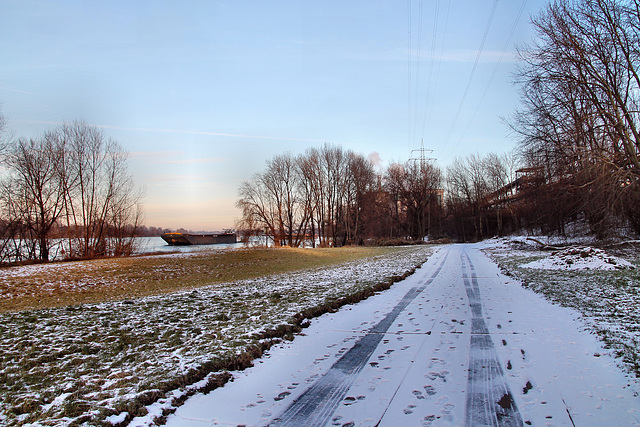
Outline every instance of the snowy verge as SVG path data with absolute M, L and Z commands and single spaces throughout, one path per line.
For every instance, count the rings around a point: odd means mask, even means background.
M 520 238 L 502 238 L 485 241 L 481 245 L 484 252 L 497 262 L 505 273 L 518 279 L 528 288 L 543 295 L 552 302 L 577 310 L 582 316 L 582 320 L 590 331 L 598 335 L 611 355 L 615 356 L 624 370 L 640 379 L 640 267 L 640 259 L 637 254 L 629 256 L 625 259 L 611 256 L 600 250 L 588 247 L 572 248 L 550 254 L 523 246 Z
M 520 267 L 553 270 L 608 270 L 623 269 L 627 268 L 631 269 L 635 268 L 631 263 L 621 258 L 609 255 L 604 250 L 591 247 L 570 247 L 560 251 L 552 252 L 551 255 L 543 259 L 524 264 Z

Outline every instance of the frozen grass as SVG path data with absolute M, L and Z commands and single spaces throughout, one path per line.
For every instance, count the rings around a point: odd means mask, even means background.
M 125 300 L 0 313 L 0 424 L 77 425 L 84 423 L 95 425 L 126 422 L 135 416 L 144 415 L 149 404 L 168 398 L 175 406 L 189 393 L 212 388 L 228 379 L 223 370 L 246 367 L 270 345 L 273 337 L 288 337 L 309 317 L 366 295 L 370 290 L 411 272 L 426 260 L 433 248 L 420 246 L 402 248 L 345 250 L 338 259 L 333 251 L 277 251 L 255 252 L 241 264 L 237 257 L 231 274 L 253 277 L 219 284 L 212 275 L 221 269 L 232 270 L 218 259 L 200 255 L 151 257 L 117 262 L 107 261 L 53 265 L 48 272 L 46 266 L 34 266 L 32 270 L 14 270 L 13 283 L 24 282 L 36 286 L 28 297 L 38 300 L 38 287 L 81 297 L 102 295 L 103 300 L 118 297 L 118 290 L 129 297 Z M 168 292 L 172 286 L 189 290 L 135 298 L 138 287 L 143 295 L 153 289 Z M 291 272 L 258 277 L 260 269 L 276 273 L 281 269 Z M 196 287 L 200 283 L 214 283 L 209 285 Z M 96 286 L 101 291 L 91 293 Z M 269 263 L 265 257 L 274 257 Z
M 546 296 L 549 300 L 574 309 L 581 313 L 585 322 L 603 341 L 616 357 L 620 358 L 625 369 L 640 378 L 640 259 L 637 252 L 626 252 L 626 260 L 635 266 L 635 269 L 587 270 L 557 269 L 553 270 L 533 268 L 527 268 L 526 264 L 535 265 L 535 261 L 542 261 L 551 256 L 549 252 L 536 251 L 521 244 L 503 240 L 492 243 L 487 251 L 501 266 L 509 274 L 515 276 L 523 282 L 525 286 Z
M 139 257 L 56 263 L 4 268 L 0 268 L 0 312 L 67 306 L 77 304 L 110 301 L 154 295 L 218 283 L 222 283 L 313 267 L 328 266 L 361 258 L 393 252 L 394 248 L 365 248 L 349 247 L 330 249 L 255 249 L 217 250 L 206 247 L 205 251 Z

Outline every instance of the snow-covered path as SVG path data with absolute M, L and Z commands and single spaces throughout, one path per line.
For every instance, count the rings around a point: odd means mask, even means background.
M 419 426 L 424 425 L 640 425 L 640 398 L 633 396 L 639 385 L 619 370 L 593 336 L 582 330 L 577 313 L 551 304 L 507 277 L 473 245 L 451 245 L 443 248 L 412 276 L 384 292 L 358 304 L 321 317 L 292 342 L 276 346 L 252 368 L 234 374 L 234 381 L 206 395 L 194 395 L 168 419 L 168 426 L 249 425 Z

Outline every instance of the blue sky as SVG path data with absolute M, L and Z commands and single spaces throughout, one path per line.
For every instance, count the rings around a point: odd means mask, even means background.
M 107 1 L 58 1 L 0 0 L 0 107 L 13 136 L 37 136 L 65 121 L 82 120 L 100 127 L 132 154 L 131 169 L 138 184 L 144 187 L 147 225 L 210 231 L 232 226 L 239 215 L 235 203 L 239 182 L 264 169 L 265 161 L 284 152 L 296 154 L 327 142 L 381 159 L 381 165 L 408 160 L 422 139 L 443 169 L 455 158 L 471 153 L 506 152 L 515 146 L 500 118 L 511 114 L 518 104 L 517 86 L 512 85 L 516 44 L 531 41 L 534 35 L 529 21 L 547 3 L 543 0 L 335 1 Z

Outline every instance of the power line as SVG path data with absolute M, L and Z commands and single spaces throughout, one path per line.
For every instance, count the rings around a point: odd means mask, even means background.
M 464 103 L 473 79 L 480 57 L 481 57 L 488 33 L 492 23 L 498 1 L 499 0 L 494 0 L 491 11 L 489 15 L 488 19 L 479 49 L 476 56 L 474 64 L 472 69 L 464 92 L 460 102 L 455 116 L 451 126 L 447 135 L 445 139 L 441 145 L 441 148 L 447 145 L 453 131 L 457 122 Z
M 412 45 L 411 16 L 412 8 L 411 4 L 411 0 L 407 0 L 408 24 L 408 87 L 407 123 L 408 129 L 408 146 L 411 147 L 411 107 L 412 103 L 411 101 L 412 87 L 411 82 L 412 84 L 412 65 L 411 61 L 412 53 Z
M 435 97 L 431 95 L 437 90 L 437 85 L 439 74 L 439 70 L 442 60 L 442 52 L 444 48 L 444 42 L 446 35 L 446 31 L 448 20 L 448 14 L 449 10 L 447 8 L 447 16 L 445 22 L 445 29 L 442 40 L 441 53 L 438 59 L 438 70 L 436 74 L 436 83 L 432 85 L 433 65 L 433 59 L 436 55 L 435 50 L 436 50 L 438 25 L 440 13 L 440 1 L 436 0 L 436 4 L 432 36 L 431 50 L 428 79 L 427 82 L 427 91 L 425 101 L 425 107 L 422 130 L 422 135 L 426 134 L 425 133 L 427 123 L 430 122 L 432 107 L 432 101 Z M 449 7 L 450 5 L 450 0 L 449 1 Z
M 434 93 L 437 89 L 439 84 L 439 79 L 442 61 L 444 54 L 444 50 L 445 42 L 447 35 L 451 2 L 451 0 L 448 1 L 447 9 L 445 17 L 445 22 L 443 34 L 441 43 L 437 69 L 436 72 L 436 77 L 434 85 Z M 428 122 L 431 123 L 432 109 L 429 112 Z
M 422 54 L 422 7 L 423 3 L 422 0 L 419 0 L 418 11 L 417 41 L 416 56 L 416 78 L 415 93 L 414 110 L 413 133 L 413 137 L 417 136 L 416 135 L 417 122 L 418 112 L 418 108 L 420 96 L 420 74 Z
M 511 28 L 511 30 L 496 64 L 479 102 L 464 131 L 456 143 L 451 151 L 452 153 L 457 148 L 462 140 L 466 135 L 472 124 L 479 110 L 482 105 L 487 94 L 501 64 L 504 56 L 510 44 L 518 24 L 526 5 L 527 0 L 523 0 L 517 15 Z

